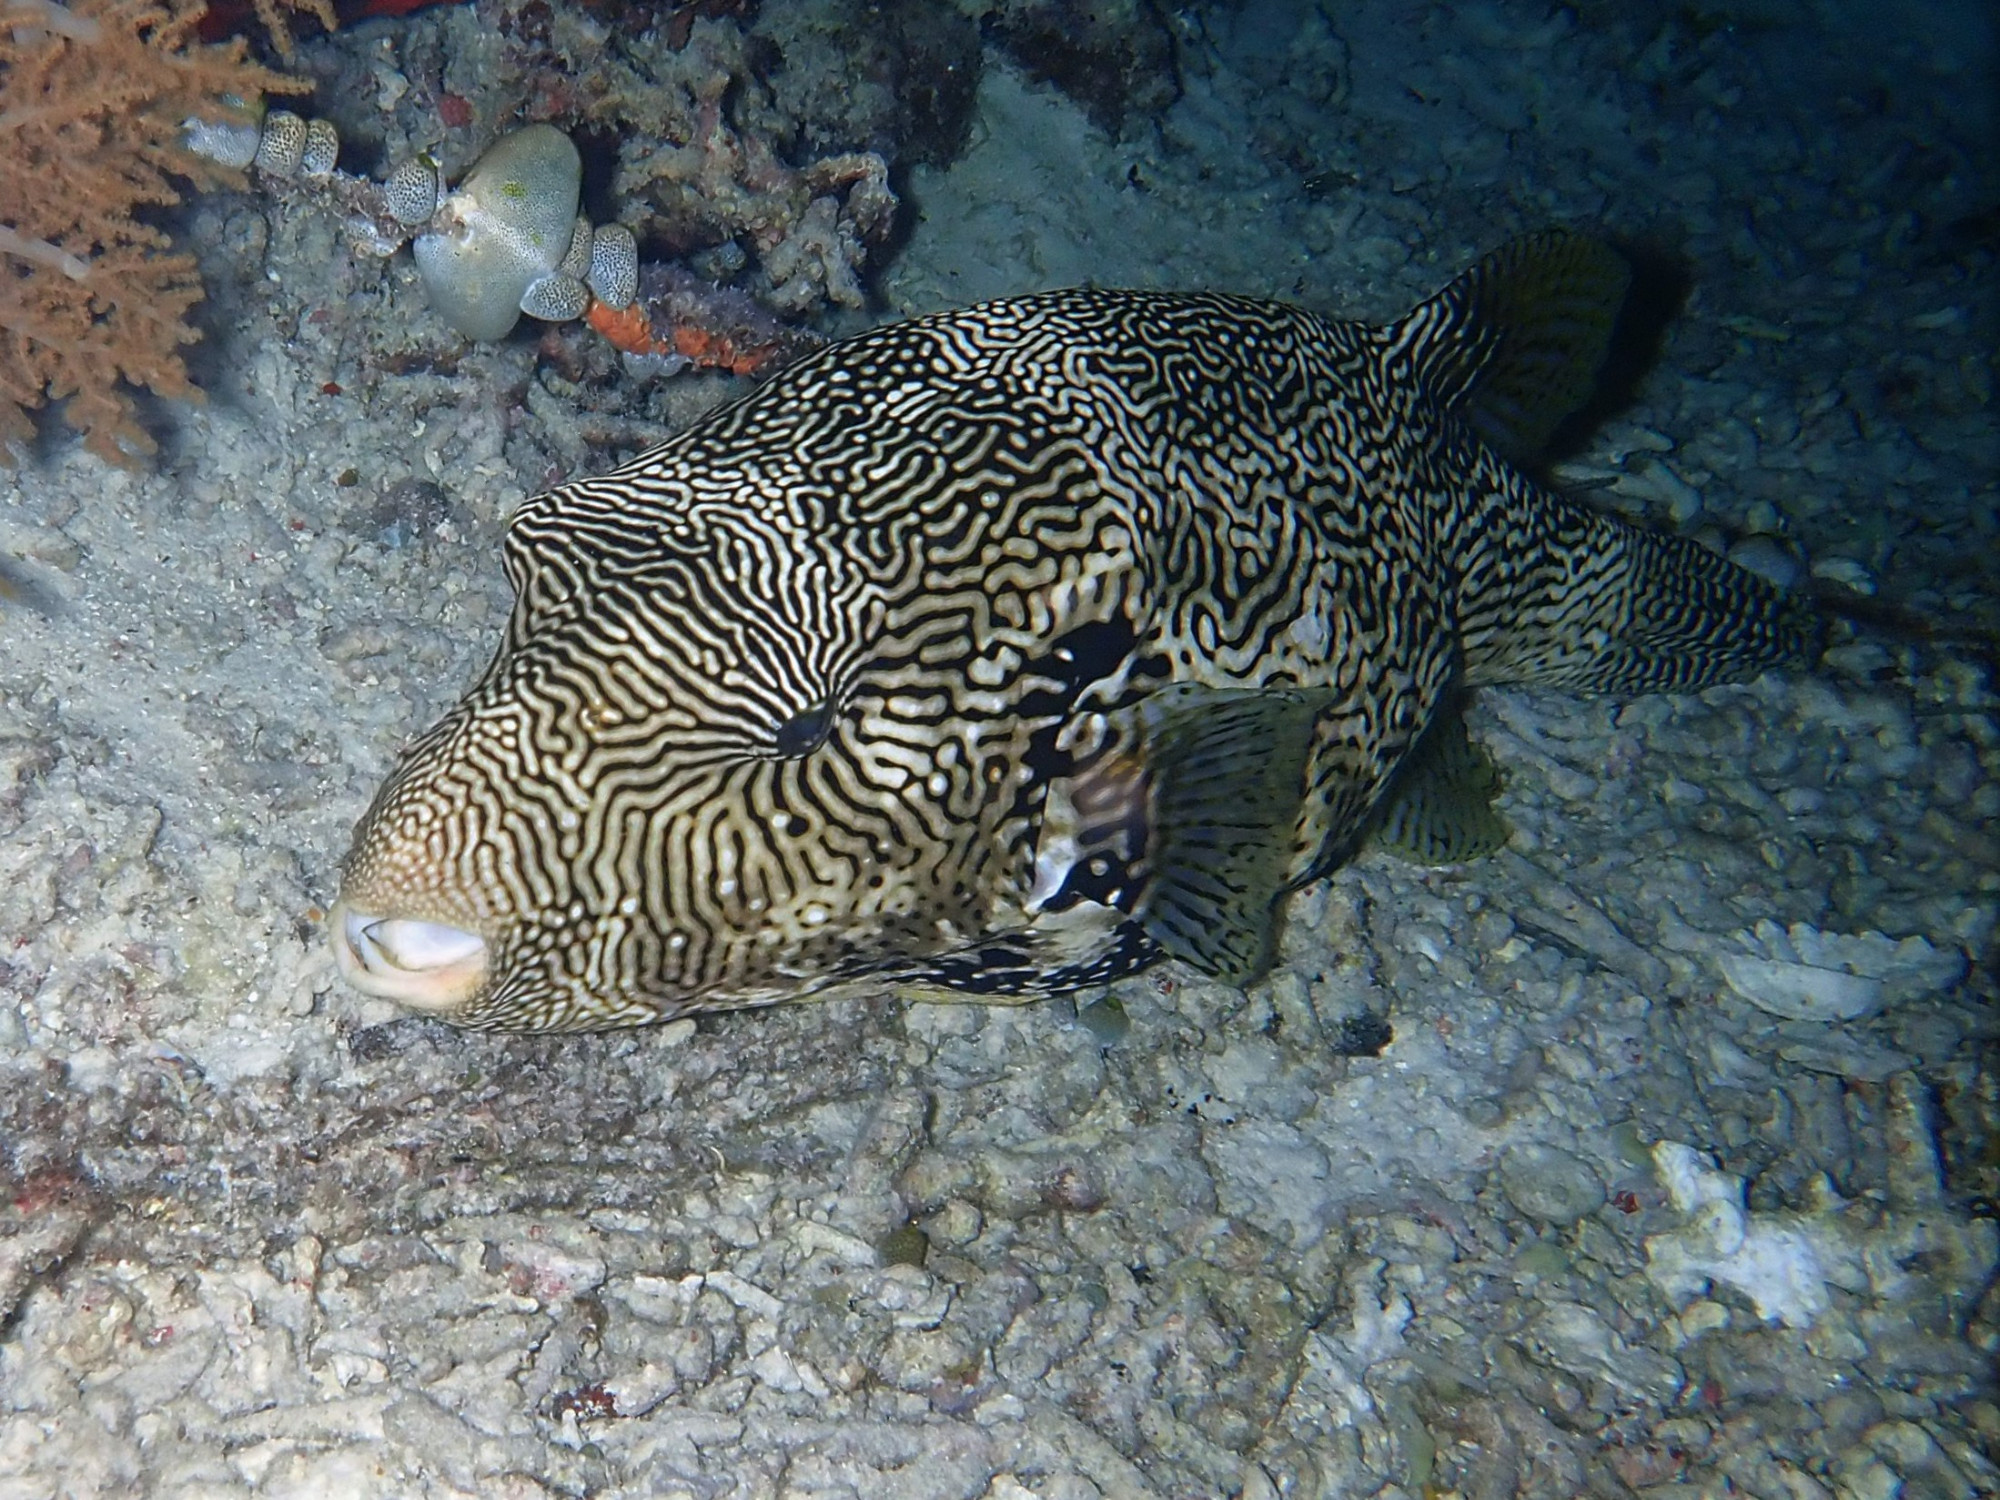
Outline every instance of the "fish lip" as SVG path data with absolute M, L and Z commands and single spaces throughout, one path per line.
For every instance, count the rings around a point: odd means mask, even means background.
M 328 921 L 336 968 L 347 985 L 364 994 L 389 1000 L 414 1010 L 446 1014 L 464 1009 L 484 983 L 488 964 L 488 945 L 476 934 L 442 924 L 383 916 L 357 910 L 343 901 L 335 904 Z M 400 961 L 392 938 L 402 929 L 427 929 L 416 934 L 429 943 L 435 962 L 413 966 Z

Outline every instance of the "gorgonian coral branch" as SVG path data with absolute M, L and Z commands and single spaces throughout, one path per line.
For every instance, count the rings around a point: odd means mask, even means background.
M 234 175 L 186 151 L 180 135 L 188 117 L 221 119 L 272 92 L 299 92 L 305 85 L 245 61 L 242 41 L 203 46 L 194 35 L 205 7 L 197 0 L 0 0 L 0 441 L 26 439 L 32 432 L 28 411 L 67 398 L 66 419 L 101 457 L 125 464 L 154 446 L 135 418 L 129 386 L 174 396 L 196 395 L 178 351 L 197 336 L 185 316 L 202 294 L 191 257 L 173 253 L 166 235 L 142 217 L 146 208 L 179 202 L 178 181 L 226 182 Z

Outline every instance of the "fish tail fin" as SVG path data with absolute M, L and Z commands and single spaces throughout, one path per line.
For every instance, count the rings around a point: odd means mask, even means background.
M 1513 472 L 1538 463 L 1561 424 L 1589 403 L 1614 337 L 1633 275 L 1628 258 L 1601 240 L 1556 228 L 1504 244 L 1383 332 L 1388 367 L 1414 381 L 1446 417 L 1460 420 L 1512 469 L 1486 461 L 1449 539 L 1459 572 L 1459 623 L 1467 682 L 1524 681 L 1595 691 L 1632 692 L 1700 687 L 1814 659 L 1822 624 L 1814 607 L 1687 540 L 1645 531 L 1563 499 Z
M 1512 578 L 1502 587 L 1487 586 L 1461 602 L 1460 628 L 1468 683 L 1509 681 L 1614 693 L 1684 690 L 1752 678 L 1771 668 L 1811 666 L 1823 644 L 1824 622 L 1809 598 L 1780 589 L 1690 540 L 1643 529 L 1542 492 L 1538 509 L 1549 523 L 1531 546 L 1513 548 Z

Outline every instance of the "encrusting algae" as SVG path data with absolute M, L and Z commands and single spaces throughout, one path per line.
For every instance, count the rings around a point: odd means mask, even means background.
M 517 604 L 504 646 L 467 699 L 409 750 L 358 827 L 331 925 L 340 968 L 357 988 L 485 1029 L 587 1030 L 875 986 L 1014 999 L 1097 984 L 1168 955 L 1240 984 L 1269 966 L 1283 894 L 1350 858 L 1392 802 L 1452 808 L 1491 789 L 1474 755 L 1452 747 L 1460 691 L 1500 681 L 1626 693 L 1698 687 L 1805 660 L 1816 642 L 1811 608 L 1699 547 L 1583 509 L 1520 471 L 1589 392 L 1629 279 L 1622 256 L 1593 240 L 1556 231 L 1508 245 L 1388 327 L 1339 322 L 1249 298 L 1076 290 L 1011 299 L 872 330 L 793 365 L 746 398 L 605 477 L 567 484 L 522 506 L 505 543 Z M 1477 817 L 1426 825 L 1417 846 L 1448 858 L 1491 841 Z

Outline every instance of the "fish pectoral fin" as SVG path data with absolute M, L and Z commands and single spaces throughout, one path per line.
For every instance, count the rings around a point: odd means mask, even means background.
M 1494 449 L 1514 465 L 1530 466 L 1544 451 L 1558 426 L 1591 398 L 1631 281 L 1631 263 L 1605 242 L 1561 229 L 1517 238 L 1487 256 L 1387 330 L 1390 343 L 1407 346 L 1419 382 L 1443 405 L 1457 408 Z
M 1174 688 L 1157 694 L 1145 704 L 1145 754 L 1152 776 L 1152 836 L 1149 848 L 1150 880 L 1140 917 L 1149 936 L 1167 953 L 1226 983 L 1248 985 L 1268 970 L 1276 948 L 1277 899 L 1287 887 L 1314 721 L 1326 696 L 1305 692 Z
M 1460 704 L 1447 704 L 1407 755 L 1391 786 L 1369 840 L 1376 847 L 1420 865 L 1444 865 L 1464 862 L 1492 854 L 1507 844 L 1512 830 L 1493 805 L 1501 787 L 1500 773 L 1488 754 L 1470 738 Z

